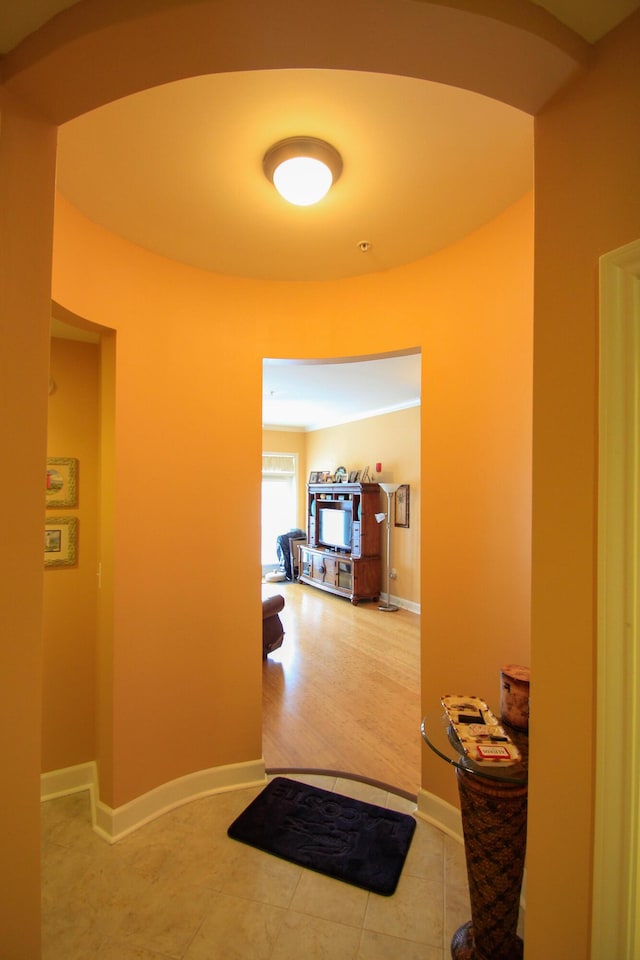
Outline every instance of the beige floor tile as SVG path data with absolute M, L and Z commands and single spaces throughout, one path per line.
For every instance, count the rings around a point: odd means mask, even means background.
M 438 947 L 417 943 L 365 930 L 363 933 L 359 950 L 356 960 L 444 960 L 450 956 Z
M 417 820 L 416 827 L 403 868 L 403 875 L 419 877 L 426 879 L 435 880 L 442 884 L 444 877 L 444 838 L 442 832 L 424 821 Z
M 310 772 L 289 772 L 287 773 L 270 775 L 268 779 L 271 780 L 276 776 L 282 776 L 286 778 L 328 790 L 333 790 L 337 792 L 342 792 L 336 789 L 337 778 L 321 774 L 317 774 Z
M 366 802 L 385 807 L 390 805 L 388 801 L 390 796 L 388 792 L 368 783 L 347 778 L 337 778 L 334 788 L 335 792 Z
M 85 954 L 83 960 L 89 960 L 95 956 L 98 960 L 168 960 L 167 955 L 152 951 L 142 947 L 126 945 L 121 942 L 108 939 L 103 944 L 97 954 Z
M 98 859 L 92 863 L 89 869 L 79 874 L 76 881 L 68 891 L 70 899 L 68 909 L 73 909 L 76 904 L 90 916 L 94 927 L 110 937 L 118 933 L 130 910 L 132 904 L 144 904 L 148 899 L 152 883 L 129 870 L 126 864 L 105 859 Z
M 443 935 L 443 895 L 442 884 L 436 881 L 402 875 L 395 894 L 390 897 L 370 896 L 365 917 L 364 929 L 425 944 L 441 947 Z
M 207 821 L 216 835 L 225 836 L 227 828 L 263 789 L 267 785 L 265 780 L 264 785 L 254 787 L 217 793 L 202 799 L 200 809 L 194 821 L 198 828 L 206 826 Z
M 94 861 L 90 854 L 80 849 L 71 849 L 52 843 L 47 842 L 42 845 L 42 858 L 41 898 L 43 911 L 56 910 L 59 906 L 61 899 L 68 900 L 70 896 L 70 892 L 78 882 L 78 878 L 85 875 L 91 868 Z
M 466 890 L 461 890 L 456 888 L 446 887 L 445 892 L 444 936 L 445 944 L 449 944 L 454 933 L 458 928 L 471 919 L 471 912 L 468 893 Z
M 206 843 L 198 836 L 189 839 L 172 852 L 172 857 L 169 865 L 172 877 L 176 885 L 193 886 L 202 886 L 221 893 L 229 878 L 234 860 L 234 850 L 230 849 L 232 842 L 227 838 L 215 840 L 211 838 Z
M 145 947 L 178 959 L 182 957 L 212 907 L 217 894 L 201 887 L 177 888 L 172 878 L 165 878 L 148 886 L 144 895 L 130 900 L 123 909 L 122 919 L 113 936 L 127 946 Z
M 44 810 L 41 820 L 41 837 L 43 843 L 53 843 L 69 848 L 80 848 L 85 852 L 95 852 L 98 856 L 105 843 L 91 829 L 91 817 L 88 790 L 80 793 L 44 802 L 40 805 Z
M 384 805 L 391 809 L 411 815 L 416 813 L 417 807 L 415 799 L 408 799 L 393 793 L 387 793 L 386 797 L 386 801 Z
M 445 882 L 467 888 L 467 877 L 465 851 L 462 843 L 448 836 L 443 835 L 444 847 Z
M 304 870 L 290 906 L 293 911 L 353 926 L 361 927 L 364 919 L 368 897 L 367 891 L 311 871 Z
M 204 797 L 170 811 L 110 847 L 92 831 L 87 793 L 42 803 L 42 838 L 43 960 L 244 960 L 387 960 L 448 960 L 451 933 L 470 917 L 463 847 L 420 818 L 396 893 L 391 897 L 382 897 L 301 868 L 228 838 L 227 828 L 261 790 L 260 786 Z M 414 803 L 372 786 L 341 778 L 302 774 L 291 777 L 410 814 L 416 809 Z
M 185 960 L 211 960 L 218 957 L 227 960 L 267 960 L 271 957 L 276 937 L 281 927 L 285 914 L 284 910 L 268 904 L 220 894 L 216 899 L 185 954 Z
M 222 887 L 223 892 L 230 895 L 242 897 L 285 908 L 289 907 L 302 873 L 302 869 L 294 864 L 234 840 L 228 840 L 234 846 L 234 852 L 229 862 L 228 871 Z
M 276 941 L 271 960 L 329 960 L 356 960 L 357 956 L 361 933 L 359 928 L 349 926 L 288 911 Z
M 67 912 L 61 911 L 55 914 L 50 912 L 44 915 L 42 926 L 42 960 L 85 960 L 89 957 L 100 956 L 100 949 L 105 939 L 102 933 L 95 929 L 90 918 L 85 912 L 79 910 L 74 912 Z
M 88 790 L 57 798 L 43 801 L 40 808 L 41 822 L 41 833 L 46 839 L 49 833 L 62 823 L 71 823 L 79 824 L 84 822 L 90 824 L 91 819 Z

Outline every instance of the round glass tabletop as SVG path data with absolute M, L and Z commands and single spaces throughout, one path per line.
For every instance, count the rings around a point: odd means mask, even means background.
M 523 760 L 515 764 L 491 763 L 476 763 L 464 755 L 459 741 L 445 713 L 441 712 L 427 715 L 422 719 L 421 728 L 422 736 L 427 745 L 444 760 L 462 771 L 490 780 L 522 786 L 526 784 L 528 779 L 528 735 L 504 724 L 507 733 L 520 752 Z

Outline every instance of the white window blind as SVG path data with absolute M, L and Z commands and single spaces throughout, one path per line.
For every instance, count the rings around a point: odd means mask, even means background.
M 263 477 L 290 477 L 295 476 L 296 470 L 296 459 L 294 455 L 278 454 L 262 454 L 262 473 Z
M 262 453 L 262 566 L 277 564 L 278 560 L 276 548 L 277 537 L 296 526 L 296 489 L 297 455 L 281 453 Z

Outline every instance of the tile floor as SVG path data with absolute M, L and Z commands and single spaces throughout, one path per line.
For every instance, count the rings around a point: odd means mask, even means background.
M 249 788 L 195 800 L 161 817 L 111 847 L 92 832 L 87 792 L 42 803 L 43 875 L 43 960 L 216 960 L 407 960 L 447 960 L 452 932 L 470 917 L 463 847 L 420 818 L 396 893 L 386 898 L 303 869 L 227 838 L 226 828 L 261 789 Z M 413 813 L 416 807 L 409 801 L 355 780 L 300 775 L 295 778 L 367 801 Z

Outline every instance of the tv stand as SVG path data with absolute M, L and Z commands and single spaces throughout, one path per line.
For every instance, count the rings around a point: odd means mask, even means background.
M 299 581 L 349 599 L 355 604 L 362 600 L 378 601 L 381 581 L 380 528 L 374 517 L 380 510 L 380 495 L 378 483 L 334 483 L 330 484 L 309 484 L 307 488 L 307 544 L 299 546 Z M 339 510 L 345 512 L 345 523 L 350 533 L 350 550 L 336 547 L 322 541 L 320 515 L 322 510 Z

